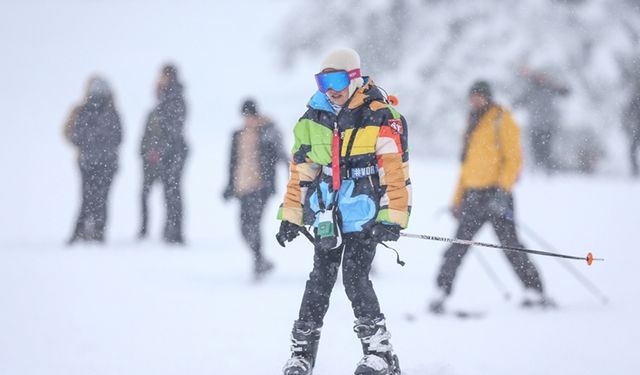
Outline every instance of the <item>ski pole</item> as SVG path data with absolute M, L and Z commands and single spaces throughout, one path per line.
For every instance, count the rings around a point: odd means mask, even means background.
M 588 252 L 587 256 L 583 257 L 545 251 L 529 249 L 521 247 L 510 246 L 487 243 L 469 240 L 465 240 L 456 238 L 450 238 L 430 235 L 416 234 L 401 232 L 400 236 L 419 239 L 444 242 L 453 243 L 471 246 L 477 246 L 500 249 L 508 251 L 520 252 L 544 256 L 578 260 L 585 260 L 588 265 L 592 265 L 593 261 L 604 261 L 604 258 L 594 258 L 591 252 Z
M 473 251 L 475 255 L 478 259 L 480 263 L 489 277 L 492 281 L 495 287 L 503 294 L 504 298 L 508 301 L 511 297 L 510 293 L 504 284 L 497 275 L 494 271 L 481 253 L 477 251 Z
M 587 278 L 574 267 L 569 263 L 561 259 L 558 259 L 559 263 L 578 281 L 588 290 L 595 296 L 601 300 L 603 304 L 608 304 L 608 297 L 602 292 Z M 529 227 L 525 225 L 521 222 L 517 225 L 530 237 L 544 247 L 555 251 L 554 247 L 552 246 L 545 240 Z
M 504 299 L 508 301 L 511 299 L 511 295 L 504 284 L 493 270 L 487 261 L 480 252 L 474 251 L 473 253 L 475 254 L 483 268 L 493 283 L 494 286 L 504 295 Z M 436 211 L 433 215 L 437 218 L 452 210 L 449 207 L 445 206 Z
M 480 252 L 474 251 L 473 252 L 478 259 L 482 267 L 485 271 L 493 283 L 496 288 L 504 295 L 505 300 L 510 300 L 510 293 L 504 284 L 500 279 Z M 437 218 L 448 212 L 452 211 L 450 208 L 445 206 L 435 212 L 434 215 Z

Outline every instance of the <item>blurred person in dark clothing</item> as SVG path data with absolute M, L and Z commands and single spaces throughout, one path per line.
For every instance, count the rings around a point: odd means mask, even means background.
M 633 177 L 640 177 L 640 168 L 638 162 L 638 151 L 640 148 L 640 79 L 635 85 L 631 98 L 624 111 L 623 116 L 623 127 L 629 139 L 629 155 L 631 163 L 631 172 Z
M 461 170 L 458 184 L 454 194 L 452 213 L 459 221 L 455 238 L 470 241 L 486 222 L 491 223 L 502 245 L 521 247 L 516 231 L 514 211 L 513 188 L 519 176 L 522 164 L 522 152 L 520 142 L 520 130 L 507 109 L 494 103 L 491 88 L 486 81 L 476 81 L 469 91 L 470 110 L 461 161 Z M 503 252 L 525 289 L 525 296 L 522 303 L 524 307 L 536 306 L 549 307 L 554 305 L 545 295 L 539 272 L 526 253 L 514 252 Z M 452 292 L 456 275 L 470 245 L 453 244 L 446 251 L 436 280 L 440 295 L 430 303 L 429 308 L 433 313 L 446 313 L 445 302 Z
M 558 168 L 557 162 L 553 157 L 553 143 L 559 128 L 559 116 L 557 98 L 568 95 L 570 91 L 568 88 L 555 81 L 545 74 L 523 67 L 520 72 L 526 81 L 526 87 L 523 93 L 516 100 L 514 105 L 526 107 L 529 113 L 529 134 L 534 160 L 535 166 L 542 169 L 548 173 L 552 172 Z
M 142 141 L 140 151 L 143 161 L 143 169 L 144 177 L 142 191 L 142 222 L 139 236 L 144 238 L 147 234 L 148 210 L 147 202 L 150 189 L 154 182 L 160 180 L 163 186 L 167 218 L 165 224 L 163 238 L 167 243 L 178 244 L 184 244 L 182 224 L 183 218 L 182 189 L 181 184 L 183 171 L 188 152 L 188 148 L 183 134 L 186 116 L 186 107 L 183 95 L 183 87 L 179 80 L 177 69 L 174 65 L 167 64 L 162 68 L 157 87 L 157 103 L 148 116 Z
M 120 118 L 114 104 L 112 93 L 106 81 L 99 77 L 92 77 L 88 82 L 86 95 L 83 103 L 73 109 L 65 125 L 65 136 L 78 148 L 78 161 L 82 183 L 82 201 L 74 231 L 67 244 L 72 244 L 79 240 L 104 242 L 105 228 L 107 217 L 107 204 L 109 192 L 114 176 L 118 168 L 118 148 L 122 139 L 122 132 Z
M 275 193 L 275 184 L 276 166 L 279 162 L 288 167 L 288 160 L 283 147 L 280 133 L 271 120 L 259 113 L 255 101 L 251 99 L 246 99 L 241 106 L 241 114 L 243 118 L 243 127 L 233 133 L 229 162 L 228 182 L 223 194 L 225 201 L 236 197 L 240 202 L 240 223 L 242 236 L 253 253 L 254 265 L 254 278 L 259 279 L 273 268 L 273 264 L 263 256 L 261 222 L 265 206 L 269 197 Z

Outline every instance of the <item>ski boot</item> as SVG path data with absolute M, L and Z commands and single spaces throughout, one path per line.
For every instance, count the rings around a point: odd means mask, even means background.
M 360 318 L 355 321 L 354 330 L 361 341 L 364 356 L 357 365 L 354 375 L 401 375 L 398 357 L 393 353 L 393 349 L 389 341 L 391 335 L 386 329 L 384 316 L 373 319 L 369 318 Z
M 430 313 L 437 314 L 444 314 L 445 312 L 445 302 L 448 296 L 444 291 L 440 291 L 439 295 L 434 299 L 430 301 L 429 305 L 428 306 L 428 310 Z
M 557 308 L 556 303 L 541 291 L 531 288 L 527 288 L 524 293 L 524 297 L 521 303 L 521 307 L 529 309 L 537 308 L 546 309 L 553 309 Z
M 291 338 L 292 343 L 291 348 L 292 356 L 287 361 L 283 369 L 283 375 L 311 375 L 314 367 L 319 342 L 321 327 L 315 323 L 296 320 L 292 329 Z
M 258 281 L 262 280 L 265 276 L 273 270 L 274 264 L 270 261 L 263 258 L 255 259 L 254 268 L 254 281 Z

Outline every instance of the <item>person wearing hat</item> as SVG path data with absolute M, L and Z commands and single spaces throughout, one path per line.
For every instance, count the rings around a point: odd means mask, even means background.
M 278 214 L 281 224 L 277 239 L 282 246 L 302 233 L 314 243 L 313 267 L 306 285 L 297 320 L 293 323 L 291 354 L 283 369 L 285 375 L 310 375 L 315 364 L 321 329 L 338 272 L 341 266 L 344 287 L 355 316 L 354 330 L 361 342 L 364 356 L 356 366 L 355 373 L 365 375 L 400 374 L 399 363 L 390 343 L 390 335 L 369 275 L 378 243 L 397 240 L 401 229 L 407 228 L 411 206 L 411 186 L 409 177 L 406 121 L 389 102 L 383 92 L 370 78 L 362 76 L 359 55 L 352 49 L 344 48 L 331 51 L 322 62 L 320 71 L 315 77 L 318 90 L 307 103 L 307 110 L 294 127 L 294 143 L 287 190 Z M 314 212 L 313 237 L 303 226 L 304 211 L 310 209 Z
M 148 216 L 147 201 L 150 188 L 157 179 L 163 184 L 166 212 L 166 218 L 163 235 L 165 243 L 183 245 L 184 241 L 182 225 L 183 218 L 182 195 L 182 175 L 188 152 L 188 148 L 184 136 L 184 129 L 186 118 L 186 106 L 183 94 L 183 86 L 179 80 L 177 67 L 171 64 L 166 64 L 161 69 L 156 89 L 157 102 L 148 116 L 143 137 L 140 148 L 140 152 L 143 162 L 143 172 L 144 176 L 141 199 L 142 205 L 142 220 L 139 238 L 147 236 L 147 224 Z
M 464 144 L 461 156 L 461 169 L 457 187 L 453 198 L 452 213 L 458 220 L 457 238 L 470 241 L 484 224 L 488 221 L 493 227 L 502 245 L 522 247 L 517 237 L 514 210 L 513 188 L 518 179 L 522 165 L 522 151 L 520 141 L 520 131 L 508 110 L 494 102 L 490 85 L 485 81 L 477 81 L 471 87 L 469 92 L 470 112 L 468 118 L 468 125 L 464 135 Z M 504 252 L 506 257 L 525 288 L 525 298 L 522 306 L 552 306 L 551 300 L 545 296 L 542 282 L 538 271 L 525 252 Z M 429 305 L 430 312 L 445 313 L 445 300 L 452 292 L 456 273 L 468 250 L 468 245 L 452 244 L 445 252 L 437 278 L 438 296 Z
M 122 129 L 119 115 L 115 107 L 111 90 L 107 82 L 102 77 L 94 76 L 89 79 L 84 103 L 73 110 L 65 126 L 65 136 L 78 150 L 78 163 L 81 174 L 82 186 L 82 201 L 81 206 L 72 236 L 68 241 L 69 246 L 79 240 L 100 242 L 104 242 L 107 217 L 107 205 L 110 188 L 118 167 L 118 149 L 122 139 Z
M 275 185 L 276 165 L 281 162 L 288 166 L 288 159 L 282 145 L 280 133 L 272 121 L 258 112 L 256 102 L 252 99 L 246 99 L 242 104 L 240 110 L 243 121 L 243 127 L 233 133 L 229 163 L 228 182 L 223 194 L 225 201 L 236 197 L 240 202 L 240 224 L 242 236 L 253 254 L 253 271 L 254 277 L 257 281 L 273 269 L 273 263 L 265 258 L 263 254 L 261 223 L 265 206 L 269 198 L 275 194 Z

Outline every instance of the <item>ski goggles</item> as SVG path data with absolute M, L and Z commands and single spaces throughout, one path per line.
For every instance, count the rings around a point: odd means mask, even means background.
M 361 77 L 360 69 L 355 69 L 348 71 L 344 70 L 340 70 L 328 72 L 322 72 L 315 75 L 315 78 L 318 88 L 321 93 L 326 93 L 330 89 L 337 91 L 341 91 L 348 87 L 351 80 Z

